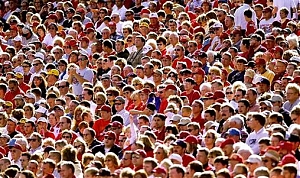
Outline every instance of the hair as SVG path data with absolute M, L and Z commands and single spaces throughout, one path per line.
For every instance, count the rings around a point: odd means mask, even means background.
M 115 153 L 109 152 L 107 153 L 106 153 L 105 157 L 105 161 L 107 159 L 111 159 L 116 168 L 118 168 L 120 165 L 120 161 Z
M 258 113 L 253 113 L 252 117 L 260 123 L 260 125 L 264 126 L 266 122 L 266 116 L 262 115 L 264 114 Z
M 70 161 L 74 163 L 78 162 L 77 157 L 77 150 L 71 145 L 67 145 L 62 149 L 61 154 L 62 152 L 62 160 L 65 161 Z

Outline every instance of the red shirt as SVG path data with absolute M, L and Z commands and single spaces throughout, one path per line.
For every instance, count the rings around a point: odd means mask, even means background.
M 75 142 L 74 141 L 77 137 L 76 133 L 73 131 L 72 132 L 72 138 L 71 143 Z M 62 132 L 58 134 L 55 140 L 61 140 L 62 138 Z M 47 135 L 51 135 L 47 133 L 50 131 L 46 131 L 48 132 L 45 132 L 45 138 L 47 138 Z M 54 136 L 54 135 L 52 132 L 53 136 Z
M 165 127 L 161 130 L 163 131 L 159 131 L 157 130 L 154 132 L 157 137 L 157 140 L 161 140 L 164 141 L 165 137 L 165 130 L 166 132 Z
M 206 121 L 204 121 L 206 120 L 202 118 L 200 113 L 197 117 L 193 117 L 191 120 L 192 122 L 196 122 L 199 123 L 201 130 L 204 128 L 204 125 Z
M 187 167 L 189 163 L 195 160 L 196 160 L 193 156 L 189 154 L 184 154 L 186 155 L 182 156 L 183 162 L 183 166 L 186 167 Z
M 186 91 L 185 91 L 180 95 L 183 96 L 187 96 L 188 99 L 190 104 L 191 105 L 193 101 L 199 99 L 200 98 L 200 94 L 199 91 L 197 91 L 193 89 L 191 93 L 189 94 L 188 95 Z
M 14 92 L 10 91 L 6 92 L 5 97 L 4 95 L 4 100 L 7 101 L 12 101 L 10 102 L 14 103 L 13 100 L 16 95 L 20 94 L 24 95 L 24 93 L 18 86 L 18 89 Z
M 176 58 L 173 62 L 172 64 L 172 68 L 176 69 L 176 66 L 178 62 L 185 62 L 187 64 L 187 68 L 191 68 L 192 64 L 192 61 L 188 58 L 183 57 L 185 58 L 181 59 Z
M 30 89 L 30 86 L 27 84 L 23 82 L 24 83 L 20 83 L 19 86 L 21 90 L 25 93 Z
M 246 36 L 251 36 L 249 35 L 253 34 L 256 30 L 255 24 L 252 20 L 248 22 L 246 28 Z
M 133 100 L 129 99 L 131 100 L 128 100 L 128 103 L 126 107 L 125 108 L 128 112 L 129 110 L 135 108 L 131 106 L 135 106 L 131 104 L 133 104 Z
M 167 107 L 168 103 L 167 99 L 163 99 L 161 102 L 159 111 L 157 112 L 162 113 L 164 113 L 164 111 Z
M 106 126 L 109 125 L 110 121 L 111 122 L 110 118 L 109 120 L 105 120 L 102 118 L 97 120 L 96 120 L 93 126 L 93 130 L 94 129 L 96 133 L 96 137 L 99 141 L 103 140 L 103 136 L 102 134 Z

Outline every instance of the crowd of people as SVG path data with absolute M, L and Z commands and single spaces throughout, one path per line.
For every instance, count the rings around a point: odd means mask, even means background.
M 300 178 L 300 66 L 300 43 L 299 2 L 292 0 L 153 0 L 73 0 L 69 1 L 41 0 L 0 0 L 0 178 L 7 178 L 275 178 Z

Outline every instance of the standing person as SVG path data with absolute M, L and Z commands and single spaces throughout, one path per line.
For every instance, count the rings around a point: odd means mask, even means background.
M 246 26 L 247 28 L 247 23 L 244 18 L 244 12 L 246 9 L 250 9 L 251 10 L 253 15 L 252 16 L 252 20 L 255 24 L 255 26 L 257 26 L 257 22 L 256 19 L 257 19 L 255 11 L 251 8 L 253 1 L 251 0 L 245 0 L 243 5 L 242 6 L 238 8 L 234 14 L 235 29 L 236 28 L 242 30 L 243 34 L 245 34 Z

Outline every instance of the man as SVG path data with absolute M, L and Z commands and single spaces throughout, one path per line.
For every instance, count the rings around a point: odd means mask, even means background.
M 228 52 L 226 52 L 222 54 L 222 56 L 221 61 L 225 70 L 229 73 L 231 73 L 233 70 L 230 65 L 231 65 L 232 61 L 232 57 L 230 53 Z
M 298 168 L 297 170 L 297 165 L 292 163 L 288 163 L 290 164 L 287 164 L 283 166 L 283 170 L 282 174 L 284 178 L 296 178 L 297 176 Z
M 116 54 L 117 52 L 116 56 L 119 58 L 122 58 L 127 59 L 129 55 L 129 51 L 125 48 L 125 44 L 124 40 L 118 39 L 116 42 L 115 49 L 116 47 Z
M 252 34 L 250 40 L 250 47 L 253 48 L 254 52 L 253 55 L 258 52 L 265 52 L 267 51 L 266 48 L 261 45 L 262 41 L 261 35 L 260 37 L 258 34 Z M 254 56 L 249 56 L 252 57 Z
M 130 54 L 127 59 L 129 60 L 127 60 L 133 67 L 137 67 L 136 66 L 141 64 L 141 59 L 143 56 L 143 52 L 142 54 L 143 48 L 144 46 L 146 41 L 144 37 L 140 35 L 135 37 L 135 45 L 137 49 L 135 52 L 130 53 Z
M 233 144 L 235 143 L 233 139 L 229 138 L 227 139 L 223 142 L 222 143 L 220 146 L 220 147 L 223 151 L 225 155 L 225 156 L 230 157 L 231 157 L 231 156 L 233 153 Z
M 148 80 L 153 81 L 154 67 L 155 66 L 151 63 L 149 62 L 145 64 L 144 67 L 145 80 Z
M 287 101 L 283 104 L 283 108 L 288 111 L 292 111 L 292 110 L 295 106 L 299 104 L 300 100 L 299 98 L 300 94 L 300 88 L 297 84 L 293 83 L 289 83 L 286 88 L 286 99 Z
M 236 81 L 242 81 L 242 82 L 244 81 L 245 69 L 245 65 L 247 64 L 247 60 L 244 58 L 238 58 L 236 61 L 236 70 L 232 71 L 228 76 L 228 81 L 232 84 Z
M 72 17 L 75 15 L 75 9 L 71 7 L 66 10 L 66 15 L 67 19 L 65 19 L 62 25 L 63 27 L 67 28 L 71 28 L 73 23 Z
M 232 41 L 234 46 L 235 47 L 239 50 L 240 50 L 240 46 L 242 39 L 242 34 L 241 30 L 235 29 L 230 35 Z
M 59 91 L 60 95 L 60 98 L 65 99 L 67 93 L 69 93 L 69 87 L 70 85 L 68 81 L 64 80 L 60 80 L 58 86 Z
M 241 135 L 241 131 L 239 129 L 235 128 L 231 128 L 227 131 L 228 137 L 228 138 L 233 140 L 235 144 L 236 143 L 240 142 Z
M 202 147 L 198 149 L 197 152 L 197 157 L 196 155 L 197 160 L 201 162 L 204 170 L 207 171 L 212 170 L 213 167 L 210 165 L 208 161 L 209 161 L 209 160 L 208 156 L 209 152 L 208 148 Z
M 27 169 L 31 155 L 30 153 L 26 152 L 25 152 L 21 154 L 21 165 L 23 170 L 27 170 Z
M 113 48 L 113 44 L 111 40 L 109 39 L 105 39 L 102 43 L 102 50 L 103 50 L 101 54 L 100 54 L 103 58 L 107 58 L 111 55 L 115 55 L 116 53 L 116 52 Z
M 145 151 L 141 149 L 137 149 L 137 150 L 133 152 L 132 157 L 132 162 L 134 166 L 133 170 L 136 171 L 143 169 L 143 162 L 144 160 L 147 156 Z
M 95 153 L 100 152 L 104 154 L 104 155 L 109 152 L 112 152 L 116 154 L 116 155 L 120 155 L 122 150 L 116 143 L 116 138 L 117 138 L 115 133 L 111 131 L 109 131 L 104 134 L 104 139 L 103 144 L 93 147 L 92 152 L 93 154 L 97 154 Z
M 283 108 L 283 99 L 281 95 L 277 94 L 273 94 L 273 95 L 270 99 L 271 102 L 273 106 L 273 111 L 278 112 L 283 116 L 285 124 L 288 126 L 290 126 L 292 123 L 292 121 L 289 115 L 289 112 Z
M 18 120 L 12 117 L 8 119 L 7 122 L 6 128 L 7 132 L 7 133 L 10 137 L 11 138 L 12 138 L 16 135 L 20 133 L 17 131 L 16 130 L 17 125 L 18 121 Z
M 252 14 L 252 18 L 251 18 L 254 23 L 255 21 L 255 27 L 257 23 L 256 18 L 257 20 L 257 18 L 255 14 L 255 11 L 251 8 L 252 4 L 252 0 L 245 0 L 243 5 L 236 10 L 234 14 L 235 20 L 234 19 L 235 24 L 235 28 L 240 29 L 243 31 L 247 30 L 246 29 L 247 23 L 245 20 L 244 16 L 244 12 L 246 9 L 250 9 L 251 10 L 253 15 Z
M 35 130 L 35 122 L 31 121 L 32 120 L 28 120 L 25 122 L 24 129 L 24 134 L 27 139 L 28 139 Z
M 114 101 L 114 104 L 117 112 L 115 113 L 122 116 L 123 120 L 123 122 L 124 126 L 128 126 L 130 123 L 129 117 L 129 113 L 126 109 L 125 111 L 125 99 L 121 96 L 117 96 Z
M 33 78 L 37 75 L 38 75 L 42 72 L 44 67 L 44 64 L 42 60 L 43 59 L 37 58 L 35 59 L 34 59 L 32 63 L 33 67 L 33 72 L 35 73 L 32 73 L 31 77 L 30 75 L 30 79 L 29 83 L 32 83 L 33 82 Z
M 0 168 L 1 172 L 3 172 L 11 165 L 11 161 L 8 157 L 4 157 L 0 159 L 0 166 L 1 164 Z
M 18 83 L 21 90 L 25 93 L 30 89 L 30 86 L 24 82 L 24 77 L 22 73 L 16 73 L 16 76 L 15 74 L 17 81 L 18 79 Z
M 121 162 L 121 166 L 119 167 L 124 168 L 129 167 L 133 169 L 132 158 L 132 156 L 133 152 L 131 151 L 124 151 L 123 158 L 122 156 Z
M 23 109 L 23 108 L 25 104 L 25 100 L 23 95 L 19 94 L 20 95 L 16 95 L 16 97 L 14 99 L 14 103 L 15 109 Z
M 258 80 L 256 84 L 257 88 L 257 91 L 259 95 L 264 95 L 262 94 L 266 93 L 270 91 L 270 82 L 267 78 L 263 77 L 259 77 L 261 78 L 258 78 Z
M 145 158 L 143 161 L 143 171 L 144 169 L 148 177 L 152 177 L 153 176 L 153 172 L 154 168 L 156 168 L 158 165 L 158 163 L 156 159 L 154 158 Z
M 101 118 L 95 121 L 94 126 L 93 124 L 93 129 L 94 129 L 96 133 L 96 137 L 99 141 L 103 140 L 103 136 L 101 135 L 103 132 L 105 128 L 111 121 L 112 110 L 110 106 L 107 105 L 103 105 L 100 109 L 101 114 Z
M 70 117 L 68 116 L 61 116 L 60 119 L 59 125 L 61 132 L 61 133 L 58 134 L 56 138 L 56 140 L 60 140 L 62 138 L 62 131 L 67 130 L 71 130 L 71 125 L 72 121 Z M 77 136 L 75 132 L 72 132 L 72 143 L 77 137 Z
M 89 61 L 88 60 L 88 56 L 81 54 L 78 59 L 79 67 L 79 69 L 73 68 L 74 67 L 69 68 L 69 75 L 68 82 L 73 84 L 73 89 L 74 93 L 76 96 L 80 96 L 82 93 L 83 88 L 82 85 L 84 82 L 88 82 L 93 83 L 93 79 L 94 75 L 93 72 L 88 66 Z
M 165 136 L 165 121 L 167 117 L 163 114 L 158 113 L 154 115 L 153 118 L 152 124 L 154 129 L 155 129 L 155 133 L 157 137 L 158 140 L 164 140 Z
M 95 111 L 97 107 L 97 106 L 93 101 L 93 97 L 94 91 L 90 88 L 84 88 L 82 94 L 83 100 L 88 101 L 90 105 L 90 110 L 93 115 L 95 115 Z
M 52 175 L 56 167 L 56 163 L 51 159 L 45 159 L 44 161 L 43 159 L 42 166 L 42 176 Z
M 201 131 L 204 127 L 205 120 L 202 117 L 202 112 L 204 108 L 204 105 L 202 101 L 200 100 L 194 100 L 192 103 L 192 117 L 191 121 L 194 122 L 196 122 L 200 124 L 200 129 Z
M 171 166 L 169 169 L 169 177 L 172 178 L 184 178 L 185 176 L 185 168 L 183 166 L 175 164 L 176 165 Z
M 254 131 L 250 133 L 248 138 L 246 140 L 246 144 L 250 146 L 255 154 L 258 154 L 259 152 L 259 146 L 258 142 L 260 138 L 267 137 L 269 136 L 268 132 L 265 130 L 264 126 L 266 122 L 266 117 L 263 115 L 259 113 L 254 113 L 251 118 L 250 122 L 249 123 L 249 127 Z
M 101 142 L 98 141 L 95 136 L 96 136 L 96 132 L 91 128 L 86 128 L 85 130 L 84 128 L 83 134 L 83 138 L 85 142 L 86 142 L 89 149 L 91 149 L 96 146 L 99 145 L 101 145 Z
M 182 163 L 185 168 L 191 161 L 195 160 L 195 159 L 192 155 L 185 153 L 186 151 L 187 145 L 184 141 L 180 140 L 177 140 L 171 144 L 175 147 L 173 147 L 173 153 L 179 154 L 182 157 L 183 163 Z
M 249 111 L 250 107 L 250 103 L 249 101 L 245 99 L 240 99 L 242 100 L 238 101 L 238 113 L 243 115 L 246 116 Z
M 32 154 L 33 154 L 42 150 L 42 146 L 41 148 L 42 142 L 42 137 L 39 133 L 35 132 L 33 133 L 32 133 L 28 140 L 29 142 L 30 150 L 29 148 L 29 153 Z
M 260 167 L 262 164 L 262 159 L 259 155 L 253 154 L 254 155 L 250 155 L 248 159 L 245 162 L 249 164 L 248 169 L 249 167 L 249 174 L 250 176 L 254 176 L 254 172 L 256 168 Z
M 268 79 L 270 82 L 271 84 L 273 80 L 274 79 L 275 73 L 272 71 L 268 69 L 267 70 L 266 60 L 262 58 L 256 58 L 255 61 L 255 65 L 257 73 Z
M 194 91 L 194 87 L 196 83 L 194 79 L 190 78 L 186 78 L 183 84 L 184 86 L 185 91 L 180 95 L 182 96 L 186 96 L 188 98 L 189 102 L 189 103 L 193 103 L 194 100 L 196 100 L 200 98 L 200 94 L 199 91 L 195 90 Z
M 71 178 L 75 177 L 75 167 L 74 163 L 73 163 L 70 161 L 64 161 L 60 162 L 60 177 L 63 178 Z
M 114 2 L 116 3 L 115 4 L 112 8 L 112 14 L 116 14 L 114 13 L 120 14 L 121 21 L 124 21 L 125 19 L 125 15 L 127 10 L 125 6 L 123 5 L 124 1 L 118 0 Z
M 226 120 L 232 116 L 234 115 L 234 108 L 229 104 L 223 104 L 221 107 L 221 116 L 222 118 L 219 124 L 218 131 L 216 132 L 221 133 L 223 132 L 223 126 Z
M 9 91 L 6 92 L 4 98 L 5 101 L 9 101 L 13 102 L 13 100 L 15 97 L 16 96 L 19 94 L 24 95 L 24 92 L 19 88 L 18 81 L 15 79 L 10 79 L 8 82 L 8 87 Z
M 271 26 L 274 21 L 273 15 L 272 12 L 272 8 L 270 7 L 265 7 L 263 10 L 263 18 L 260 22 L 259 24 L 259 28 L 263 30 L 267 35 L 267 33 L 271 33 L 272 31 L 272 30 Z
M 20 167 L 21 167 L 21 162 L 20 160 L 22 152 L 23 149 L 22 149 L 21 145 L 17 144 L 19 143 L 14 143 L 14 144 L 10 146 L 9 144 L 9 151 L 11 155 L 11 163 L 12 165 L 16 165 Z
M 55 85 L 58 80 L 59 76 L 59 71 L 56 69 L 52 69 L 48 71 L 47 74 L 47 79 L 46 77 L 47 81 L 47 86 L 50 87 Z
M 31 28 L 28 27 L 26 26 L 22 28 L 22 44 L 25 45 L 26 45 L 34 41 L 38 41 L 39 39 L 39 38 L 36 34 L 32 32 Z
M 178 62 L 185 62 L 188 68 L 191 68 L 192 64 L 192 61 L 188 58 L 185 57 L 185 49 L 181 44 L 177 44 L 174 49 L 175 50 L 175 54 L 176 58 L 174 60 L 172 64 L 172 67 L 175 69 L 177 65 Z

